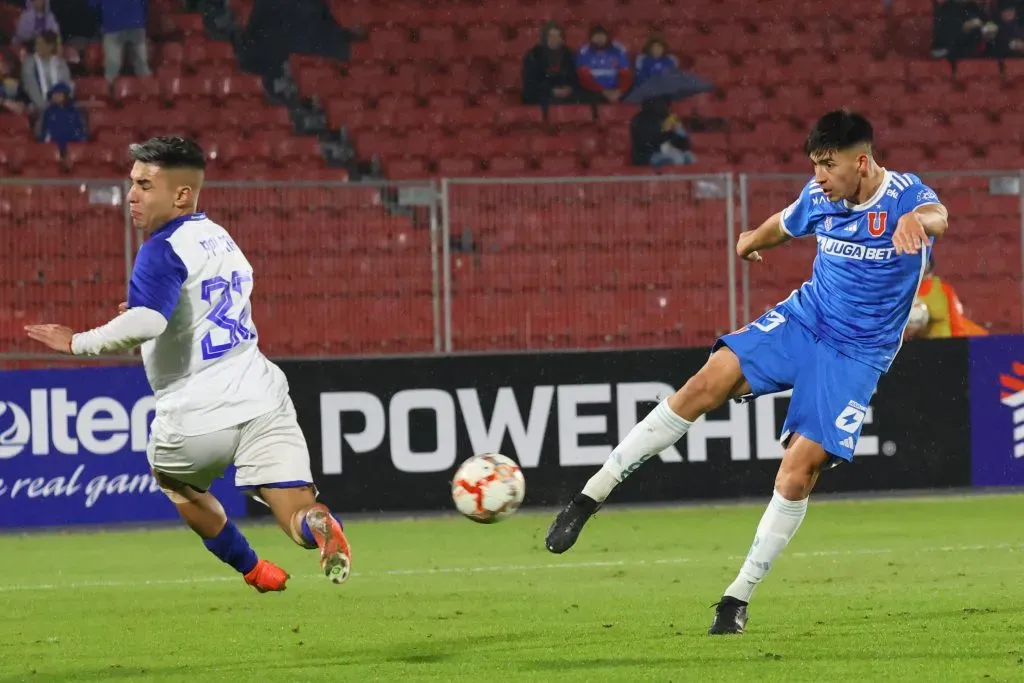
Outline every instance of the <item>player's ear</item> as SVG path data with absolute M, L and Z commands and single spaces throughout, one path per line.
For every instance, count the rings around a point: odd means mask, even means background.
M 187 185 L 185 185 L 177 188 L 175 199 L 175 205 L 180 208 L 190 206 L 193 202 L 194 193 L 193 188 Z

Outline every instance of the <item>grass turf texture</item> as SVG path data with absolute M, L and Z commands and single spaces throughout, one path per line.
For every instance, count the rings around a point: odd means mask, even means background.
M 626 510 L 606 508 L 590 523 L 576 548 L 557 558 L 541 548 L 552 515 L 523 512 L 497 525 L 483 526 L 458 518 L 350 522 L 355 574 L 345 586 L 333 586 L 317 573 L 316 554 L 295 548 L 275 527 L 243 527 L 257 551 L 293 573 L 287 592 L 259 596 L 184 529 L 0 536 L 0 681 L 497 681 L 866 681 L 1007 681 L 1024 679 L 1024 596 L 1021 592 L 1023 495 L 879 501 L 813 501 L 804 525 L 755 596 L 746 635 L 712 639 L 706 635 L 714 604 L 737 570 L 763 509 L 762 505 Z

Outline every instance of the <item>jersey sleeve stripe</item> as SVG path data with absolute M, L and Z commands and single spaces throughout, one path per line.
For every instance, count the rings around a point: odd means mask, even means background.
M 779 219 L 780 227 L 783 232 L 790 237 L 795 237 L 791 231 L 787 227 L 785 224 L 785 221 L 782 215 L 780 213 Z
M 893 184 L 901 191 L 905 190 L 909 185 L 902 179 L 896 174 L 892 174 L 892 180 Z

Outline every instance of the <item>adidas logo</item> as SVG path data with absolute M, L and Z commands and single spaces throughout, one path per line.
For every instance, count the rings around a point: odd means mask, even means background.
M 840 446 L 841 445 L 848 449 L 853 450 L 855 446 L 854 445 L 854 441 L 851 435 L 840 442 Z

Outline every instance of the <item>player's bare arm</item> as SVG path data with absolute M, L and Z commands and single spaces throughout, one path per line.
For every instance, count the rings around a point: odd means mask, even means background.
M 775 248 L 792 238 L 782 229 L 781 212 L 773 215 L 755 230 L 742 232 L 739 236 L 736 247 L 737 254 L 740 258 L 754 262 L 759 262 L 763 260 L 760 254 L 760 250 Z
M 919 207 L 901 217 L 893 236 L 893 243 L 897 254 L 917 254 L 928 242 L 929 238 L 943 236 L 948 226 L 948 210 L 941 204 L 928 204 Z

